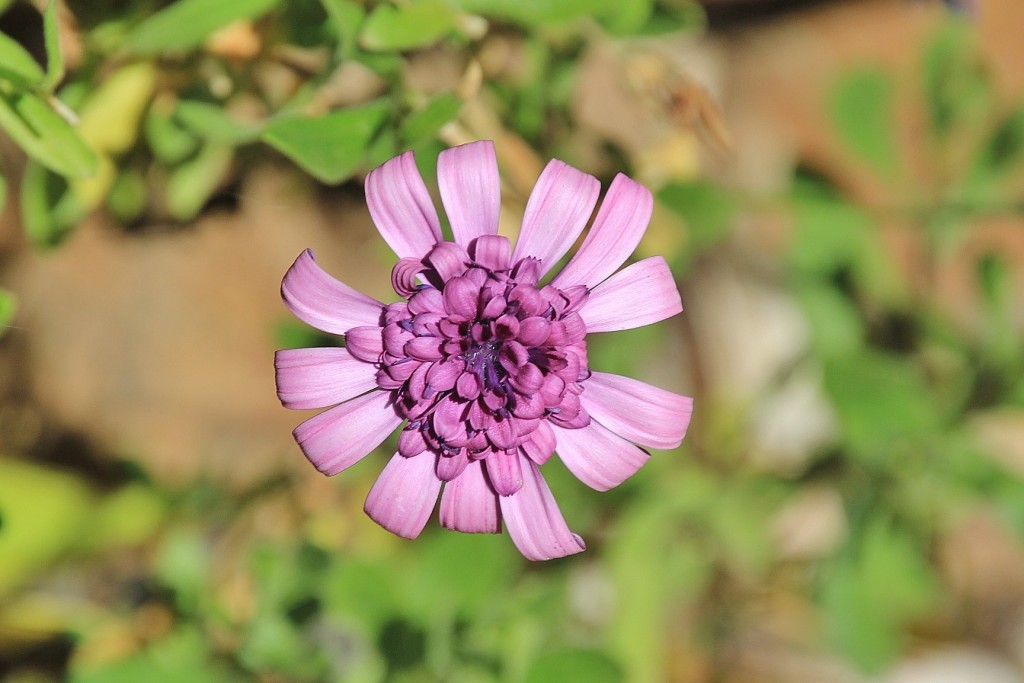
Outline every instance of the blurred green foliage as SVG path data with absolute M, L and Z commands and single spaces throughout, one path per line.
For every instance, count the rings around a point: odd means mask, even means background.
M 678 453 L 658 454 L 628 483 L 597 500 L 554 461 L 544 468 L 564 511 L 591 544 L 584 556 L 528 567 L 505 538 L 466 536 L 430 529 L 414 544 L 342 527 L 349 509 L 311 513 L 296 501 L 299 482 L 278 479 L 245 497 L 202 485 L 174 493 L 137 480 L 108 489 L 13 458 L 0 462 L 0 617 L 75 639 L 70 661 L 53 678 L 80 682 L 286 680 L 513 682 L 661 682 L 689 656 L 707 663 L 720 658 L 741 611 L 765 585 L 810 596 L 813 646 L 837 652 L 864 671 L 878 672 L 903 652 L 920 624 L 950 606 L 935 548 L 964 509 L 987 504 L 1024 536 L 1024 512 L 1019 479 L 976 443 L 969 421 L 980 410 L 1024 406 L 1024 360 L 1009 266 L 997 252 L 979 258 L 975 274 L 982 297 L 981 332 L 964 335 L 933 299 L 913 290 L 882 244 L 879 226 L 889 210 L 910 219 L 935 271 L 980 216 L 1023 212 L 1024 104 L 998 102 L 966 24 L 950 21 L 923 51 L 919 98 L 929 126 L 917 140 L 934 174 L 912 179 L 896 134 L 897 85 L 870 65 L 845 75 L 826 99 L 837 136 L 869 170 L 915 204 L 865 207 L 813 172 L 797 172 L 787 193 L 768 202 L 791 218 L 793 236 L 784 253 L 784 285 L 805 314 L 810 336 L 803 360 L 821 371 L 823 394 L 836 419 L 836 434 L 797 471 L 782 474 L 749 465 L 739 432 L 743 407 L 698 403 L 697 432 Z M 125 224 L 164 218 L 187 222 L 255 158 L 277 152 L 320 183 L 341 184 L 405 147 L 437 155 L 439 132 L 462 113 L 463 96 L 457 88 L 419 93 L 402 74 L 410 53 L 440 45 L 471 51 L 485 29 L 517 36 L 527 77 L 483 84 L 495 112 L 518 135 L 544 149 L 559 147 L 583 25 L 617 36 L 643 36 L 703 25 L 698 5 L 683 1 L 412 0 L 401 2 L 314 0 L 138 0 L 77 7 L 85 53 L 74 69 L 64 69 L 55 2 L 43 11 L 45 66 L 13 39 L 0 33 L 0 126 L 30 158 L 19 181 L 24 230 L 35 245 L 54 246 L 89 212 L 102 207 Z M 686 227 L 687 246 L 667 255 L 679 275 L 688 277 L 702 256 L 728 244 L 738 216 L 764 204 L 708 180 L 657 187 L 657 202 Z M 770 528 L 776 514 L 809 487 L 827 487 L 840 495 L 846 535 L 824 557 L 781 558 Z M 98 565 L 117 552 L 135 553 L 137 561 L 85 608 L 53 613 L 18 602 L 19 592 L 63 560 Z M 592 340 L 592 366 L 633 376 L 651 371 L 647 361 L 672 347 L 677 329 L 667 324 Z M 352 64 L 369 71 L 381 84 L 363 97 L 330 99 L 330 76 Z M 341 486 L 344 497 L 358 501 L 373 474 L 357 467 Z M 309 330 L 286 323 L 276 332 L 286 347 L 309 344 Z M 261 531 L 253 517 L 297 516 L 284 535 Z M 14 296 L 0 290 L 0 326 L 13 319 Z M 793 587 L 779 578 L 792 563 L 801 565 Z

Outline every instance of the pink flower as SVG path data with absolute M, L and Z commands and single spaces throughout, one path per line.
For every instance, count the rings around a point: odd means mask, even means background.
M 325 475 L 335 475 L 363 458 L 403 424 L 396 451 L 370 491 L 364 509 L 377 524 L 410 539 L 422 532 L 440 494 L 440 524 L 464 532 L 499 532 L 503 523 L 521 553 L 531 560 L 556 558 L 584 550 L 584 540 L 570 531 L 539 469 L 555 451 L 573 474 L 593 489 L 608 490 L 631 476 L 650 456 L 642 447 L 669 449 L 680 445 L 691 415 L 692 399 L 628 378 L 589 369 L 585 335 L 649 325 L 683 310 L 676 286 L 664 258 L 647 258 L 616 272 L 641 240 L 653 209 L 651 193 L 624 175 L 617 175 L 580 249 L 548 285 L 540 281 L 574 244 L 593 212 L 601 188 L 595 178 L 554 159 L 547 165 L 529 199 L 517 245 L 497 234 L 500 199 L 499 178 L 493 143 L 481 141 L 443 151 L 438 162 L 438 187 L 456 241 L 444 241 L 435 209 L 410 151 L 387 162 L 368 175 L 365 188 L 369 210 L 383 238 L 400 257 L 390 276 L 400 302 L 384 304 L 352 289 L 323 272 L 308 249 L 301 253 L 281 283 L 284 302 L 297 317 L 320 330 L 345 336 L 346 347 L 281 350 L 275 360 L 278 394 L 285 407 L 299 409 L 335 406 L 300 424 L 293 433 L 305 456 Z

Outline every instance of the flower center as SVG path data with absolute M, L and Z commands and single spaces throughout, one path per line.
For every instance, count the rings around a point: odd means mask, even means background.
M 581 428 L 591 421 L 578 399 L 589 373 L 585 341 L 585 326 L 578 312 L 589 292 L 581 285 L 563 290 L 550 285 L 538 286 L 540 262 L 528 257 L 510 265 L 510 249 L 506 238 L 487 236 L 476 239 L 469 253 L 454 243 L 439 243 L 423 260 L 401 259 L 391 275 L 396 291 L 407 299 L 385 308 L 377 385 L 394 393 L 396 410 L 408 420 L 399 442 L 399 450 L 407 457 L 429 449 L 457 463 L 445 470 L 455 477 L 470 459 L 478 459 L 498 451 L 511 451 L 530 442 L 542 421 L 548 420 L 564 428 Z
M 466 370 L 475 373 L 485 390 L 495 392 L 504 393 L 502 383 L 508 373 L 499 361 L 498 355 L 503 343 L 499 340 L 492 340 L 471 347 L 471 349 L 460 356 L 466 363 Z

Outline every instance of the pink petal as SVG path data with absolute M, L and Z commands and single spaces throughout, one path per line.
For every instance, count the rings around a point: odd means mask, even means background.
M 662 449 L 671 449 L 679 446 L 686 432 L 692 412 L 692 398 L 671 392 L 628 377 L 595 371 L 585 383 L 581 402 L 593 418 L 619 436 L 647 447 Z
M 364 510 L 369 517 L 386 529 L 399 536 L 410 539 L 416 538 L 420 534 L 431 514 L 440 492 L 441 482 L 434 474 L 435 455 L 426 453 L 411 457 L 405 457 L 396 453 L 378 477 L 366 498 Z
M 545 464 L 555 450 L 556 444 L 556 437 L 552 426 L 545 420 L 541 420 L 538 424 L 536 430 L 532 433 L 531 438 L 524 443 L 521 448 L 526 455 L 534 462 L 539 465 Z
M 635 263 L 620 271 L 593 289 L 589 298 L 580 311 L 588 333 L 629 329 L 655 323 L 677 314 L 683 310 L 677 287 L 664 257 L 654 256 Z
M 330 276 L 319 267 L 312 252 L 308 249 L 302 252 L 287 272 L 282 282 L 281 292 L 284 302 L 296 317 L 318 329 L 335 334 L 343 334 L 352 327 L 378 324 L 384 307 L 382 303 L 351 288 Z
M 551 284 L 563 290 L 574 285 L 585 285 L 592 288 L 607 278 L 619 268 L 636 248 L 647 228 L 653 210 L 653 197 L 648 189 L 620 173 L 615 178 L 604 198 L 595 220 L 582 245 L 569 262 L 553 280 Z
M 390 404 L 392 397 L 390 392 L 374 391 L 332 408 L 300 424 L 293 432 L 296 440 L 306 456 L 319 471 L 329 476 L 339 473 L 357 462 L 367 455 L 401 424 L 402 419 Z
M 599 491 L 605 491 L 618 485 L 634 474 L 650 457 L 648 453 L 610 431 L 599 423 L 591 422 L 588 426 L 578 429 L 564 429 L 554 426 L 557 442 L 556 451 L 567 468 L 583 483 Z
M 506 237 L 497 235 L 481 235 L 470 246 L 470 253 L 473 259 L 478 263 L 493 270 L 508 269 L 512 251 L 510 242 Z
M 376 387 L 376 367 L 353 358 L 345 348 L 323 348 L 291 349 L 276 351 L 275 358 L 276 384 L 278 396 L 285 407 L 293 409 L 323 408 L 347 401 Z
M 383 337 L 383 329 L 379 326 L 361 326 L 350 328 L 345 334 L 346 349 L 354 357 L 368 364 L 377 363 L 384 350 Z
M 501 531 L 498 497 L 485 478 L 481 459 L 470 462 L 463 472 L 455 479 L 447 483 L 441 496 L 440 515 L 440 523 L 446 528 L 468 533 L 497 533 Z
M 414 154 L 410 151 L 389 160 L 368 175 L 365 182 L 365 189 L 367 204 L 374 222 L 383 238 L 400 258 L 407 257 L 422 258 L 442 239 L 438 217 L 430 196 L 415 164 Z
M 522 488 L 514 495 L 499 498 L 502 518 L 512 540 L 523 555 L 529 560 L 543 560 L 562 557 L 580 552 L 586 548 L 582 538 L 570 531 L 551 492 L 535 464 L 524 456 L 520 456 L 524 482 Z
M 600 192 L 600 184 L 597 179 L 558 160 L 551 160 L 540 176 L 527 203 L 521 231 L 512 258 L 513 263 L 525 257 L 534 257 L 541 261 L 541 276 L 551 268 L 571 247 L 589 220 Z
M 500 203 L 500 183 L 493 141 L 486 140 L 467 144 L 442 151 L 438 159 L 438 183 L 441 196 L 456 242 L 467 249 L 474 238 L 484 235 L 493 235 L 497 234 Z
M 512 451 L 496 451 L 489 454 L 485 459 L 488 477 L 495 491 L 501 496 L 510 496 L 520 490 L 523 485 L 523 475 L 521 469 L 520 456 L 517 450 Z

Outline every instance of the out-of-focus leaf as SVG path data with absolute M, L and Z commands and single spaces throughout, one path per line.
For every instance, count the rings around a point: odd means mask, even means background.
M 227 114 L 221 106 L 206 102 L 191 100 L 178 101 L 174 116 L 183 126 L 209 141 L 226 145 L 236 146 L 248 143 L 258 139 L 261 132 L 259 127 L 236 119 Z
M 375 563 L 361 557 L 340 556 L 329 569 L 324 578 L 322 597 L 326 613 L 340 619 L 354 621 L 368 633 L 377 633 L 386 621 L 397 612 L 400 598 L 395 592 L 397 577 L 390 563 Z
M 201 44 L 205 38 L 217 30 L 233 22 L 258 17 L 268 12 L 279 4 L 280 0 L 221 0 L 217 2 L 206 0 L 177 0 L 162 10 L 143 21 L 130 32 L 125 41 L 126 47 L 139 54 L 157 54 L 165 52 L 189 50 Z
M 705 248 L 715 244 L 727 235 L 736 212 L 736 201 L 721 187 L 700 180 L 688 183 L 674 183 L 666 186 L 658 192 L 657 199 L 685 219 L 688 233 L 696 249 Z
M 898 168 L 897 148 L 893 133 L 893 87 L 889 77 L 883 70 L 866 68 L 846 73 L 832 92 L 830 114 L 833 123 L 843 141 L 876 171 L 890 178 Z
M 509 544 L 495 544 L 492 536 L 443 533 L 430 539 L 420 556 L 420 568 L 412 577 L 406 604 L 415 603 L 416 615 L 428 619 L 440 609 L 449 610 L 468 616 L 479 613 L 495 595 L 507 587 L 520 562 Z M 474 570 L 470 575 L 462 571 L 466 566 L 473 566 Z
M 309 637 L 279 614 L 268 611 L 253 620 L 238 653 L 240 661 L 249 669 L 256 670 L 271 671 L 284 676 L 286 680 L 323 680 L 326 667 L 325 657 L 323 651 L 312 647 Z
M 35 246 L 48 247 L 56 245 L 85 212 L 65 179 L 37 163 L 31 162 L 26 166 L 22 176 L 20 193 L 22 214 L 22 223 L 27 237 Z
M 183 627 L 162 639 L 152 643 L 139 653 L 129 658 L 112 662 L 89 668 L 79 666 L 73 669 L 70 676 L 70 683 L 135 683 L 141 681 L 148 683 L 179 683 L 184 680 L 193 683 L 236 683 L 244 679 L 212 660 L 208 639 L 193 627 Z
M 317 117 L 297 115 L 275 120 L 266 127 L 262 137 L 265 142 L 280 151 L 320 181 L 330 184 L 336 184 L 350 177 L 363 163 L 369 145 L 390 111 L 388 102 L 378 100 L 362 106 L 339 110 Z
M 100 500 L 90 520 L 90 533 L 85 540 L 89 545 L 99 548 L 115 546 L 122 546 L 140 543 L 152 535 L 163 518 L 165 510 L 164 502 L 153 490 L 140 484 L 129 484 L 113 492 Z
M 538 657 L 531 666 L 525 678 L 525 683 L 558 683 L 566 681 L 586 681 L 590 683 L 619 683 L 625 680 L 623 673 L 618 665 L 600 650 L 574 648 L 547 652 Z
M 15 295 L 9 291 L 0 288 L 0 337 L 6 332 L 17 310 L 17 301 Z M 2 525 L 0 525 L 0 530 L 2 530 Z
M 604 25 L 614 34 L 624 36 L 636 34 L 647 25 L 654 13 L 655 7 L 655 0 L 634 0 L 636 1 L 619 3 L 618 7 L 603 18 Z
M 43 13 L 44 41 L 47 60 L 46 71 L 42 86 L 46 91 L 52 91 L 60 82 L 64 78 L 65 68 L 60 42 L 58 19 L 57 15 L 60 4 L 58 0 L 49 0 Z
M 791 264 L 797 272 L 830 279 L 841 273 L 851 276 L 853 285 L 876 301 L 891 304 L 900 302 L 905 295 L 905 286 L 897 277 L 897 272 L 878 243 L 872 218 L 860 207 L 844 201 L 816 183 L 800 181 L 793 193 L 793 206 L 796 224 L 796 233 L 789 254 Z
M 455 4 L 464 11 L 513 21 L 529 26 L 562 22 L 594 15 L 603 15 L 622 4 L 611 0 L 563 0 L 559 2 L 552 2 L 548 0 L 456 0 Z
M 81 481 L 72 476 L 11 458 L 0 458 L 0 508 L 3 512 L 4 522 L 0 540 L 0 596 L 4 595 L 23 581 L 41 571 L 62 552 L 75 546 L 89 513 L 94 496 Z
M 5 79 L 24 89 L 34 88 L 40 85 L 44 78 L 44 71 L 35 60 L 21 45 L 0 31 L 0 78 Z
M 825 380 L 826 390 L 836 409 L 851 454 L 875 465 L 888 466 L 911 450 L 920 450 L 922 439 L 940 433 L 942 424 L 935 400 L 919 370 L 905 359 L 879 353 L 866 351 L 835 359 L 827 363 Z
M 206 589 L 205 585 L 210 559 L 211 551 L 208 542 L 204 539 L 200 530 L 180 527 L 171 531 L 162 541 L 156 556 L 154 570 L 158 579 L 174 592 L 175 601 L 180 609 L 187 614 L 193 614 L 200 605 L 200 600 Z
M 81 109 L 79 131 L 82 138 L 96 151 L 114 155 L 122 154 L 132 147 L 138 137 L 140 122 L 153 93 L 156 80 L 156 68 L 151 62 L 140 62 L 124 66 L 108 77 L 86 100 Z
M 197 150 L 200 142 L 198 137 L 181 126 L 177 121 L 172 118 L 173 112 L 164 102 L 158 101 L 149 110 L 144 122 L 144 132 L 147 143 L 157 159 L 165 164 L 172 165 L 182 161 Z
M 356 45 L 356 40 L 366 15 L 365 9 L 358 3 L 353 0 L 320 0 L 329 18 L 330 24 L 338 40 L 338 46 L 336 52 L 338 57 L 347 58 L 351 56 Z
M 865 335 L 864 323 L 852 302 L 835 288 L 826 285 L 809 283 L 798 288 L 796 294 L 811 328 L 813 346 L 818 355 L 823 357 L 843 356 L 854 352 L 863 347 Z
M 980 147 L 963 182 L 963 186 L 960 190 L 961 200 L 965 203 L 982 207 L 998 203 L 1007 190 L 1008 185 L 1019 185 L 1024 172 L 1022 161 L 1024 157 L 1024 107 L 1017 107 L 1002 118 Z M 1018 189 L 1016 198 L 1020 197 Z
M 130 223 L 140 218 L 147 207 L 148 193 L 145 180 L 141 173 L 136 169 L 130 167 L 121 170 L 114 182 L 107 199 L 107 206 L 112 215 L 123 223 Z
M 0 90 L 0 125 L 27 154 L 54 171 L 69 177 L 84 177 L 96 172 L 98 162 L 96 155 L 85 143 L 72 126 L 51 108 L 44 100 L 32 93 L 5 93 Z
M 823 594 L 827 630 L 834 644 L 865 672 L 874 673 L 883 668 L 901 651 L 903 638 L 901 627 L 909 620 L 922 614 L 930 608 L 936 595 L 936 582 L 920 549 L 906 533 L 894 528 L 883 519 L 872 519 L 864 531 L 855 556 L 841 561 L 827 577 Z
M 412 0 L 401 5 L 379 4 L 368 16 L 362 26 L 359 37 L 359 44 L 366 49 L 378 51 L 396 51 L 413 49 L 432 45 L 456 29 L 458 16 L 451 4 L 443 0 Z
M 671 605 L 685 605 L 695 600 L 712 576 L 712 559 L 689 527 L 702 523 L 704 514 L 714 502 L 722 484 L 694 466 L 684 466 L 673 470 L 663 469 L 651 479 L 654 483 L 648 491 L 651 495 L 645 497 L 616 520 L 607 546 L 609 570 L 617 595 L 628 595 L 630 599 L 617 602 L 610 635 L 611 651 L 622 663 L 633 681 L 659 681 L 667 678 L 665 653 L 671 646 L 664 634 L 650 628 L 652 624 L 664 623 Z M 643 470 L 660 466 L 653 459 Z
M 925 52 L 923 70 L 925 95 L 933 134 L 940 137 L 951 131 L 957 122 L 975 112 L 986 110 L 992 103 L 991 83 L 979 59 L 971 29 L 964 21 L 948 21 L 937 34 Z
M 220 144 L 210 143 L 203 146 L 197 155 L 174 168 L 169 176 L 167 184 L 167 209 L 171 216 L 180 221 L 190 220 L 196 216 L 217 188 L 218 182 L 222 179 L 229 168 L 234 154 L 232 148 Z
M 434 137 L 443 126 L 457 116 L 462 105 L 462 101 L 452 93 L 443 93 L 432 100 L 423 108 L 409 115 L 404 122 L 401 129 L 401 136 L 406 145 L 413 147 Z
M 4 175 L 0 171 L 0 212 L 2 212 L 6 203 L 7 185 Z

